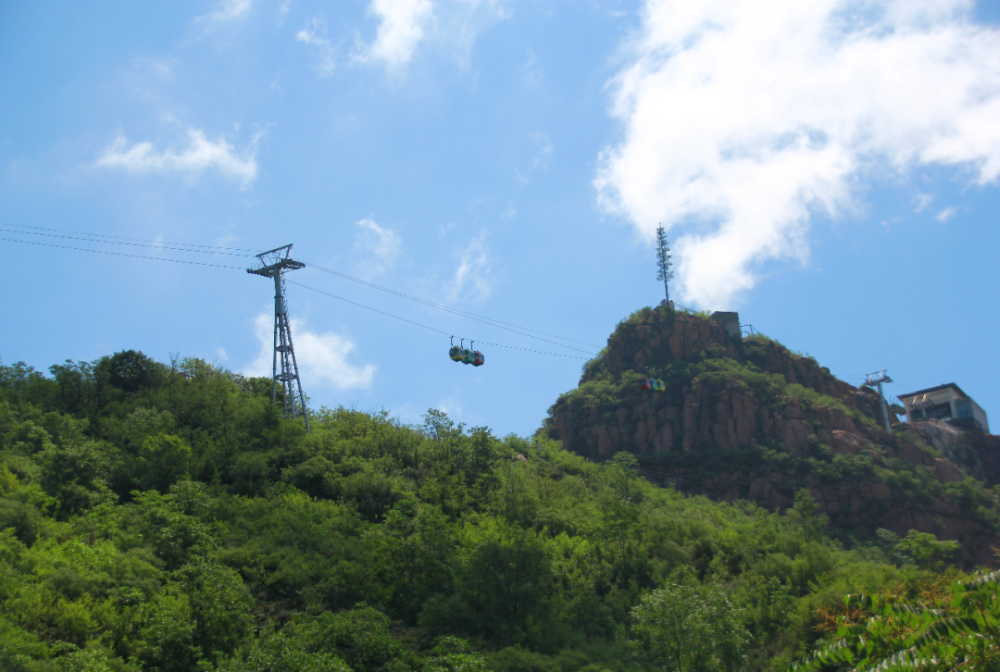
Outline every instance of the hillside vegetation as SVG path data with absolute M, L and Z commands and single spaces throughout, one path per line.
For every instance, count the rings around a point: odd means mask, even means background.
M 781 670 L 815 645 L 833 645 L 833 634 L 814 627 L 838 616 L 846 593 L 921 595 L 926 586 L 963 577 L 943 564 L 952 559 L 956 546 L 921 533 L 883 534 L 849 549 L 827 535 L 827 520 L 806 488 L 793 492 L 788 506 L 774 513 L 747 502 L 720 503 L 650 484 L 639 476 L 636 458 L 622 451 L 597 464 L 547 438 L 496 437 L 486 428 L 457 425 L 442 413 L 429 410 L 421 427 L 404 426 L 385 414 L 323 409 L 313 415 L 313 435 L 272 410 L 270 380 L 246 378 L 192 358 L 166 365 L 129 350 L 89 363 L 56 364 L 47 376 L 21 364 L 0 367 L 0 669 L 10 672 L 76 671 L 473 672 L 638 672 L 648 670 Z M 731 375 L 710 362 L 691 372 L 711 384 Z M 625 393 L 612 380 L 589 373 L 611 395 Z
M 561 396 L 551 409 L 542 434 L 560 441 L 565 449 L 602 461 L 624 450 L 638 457 L 641 473 L 652 481 L 721 501 L 749 500 L 769 510 L 780 511 L 792 506 L 798 492 L 807 488 L 832 525 L 831 531 L 848 544 L 875 539 L 881 529 L 904 537 L 911 529 L 959 542 L 967 567 L 996 563 L 994 548 L 1000 546 L 1000 498 L 997 491 L 1000 438 L 932 423 L 899 424 L 891 412 L 892 431 L 885 431 L 878 395 L 838 380 L 812 358 L 799 355 L 767 337 L 732 338 L 709 316 L 682 313 L 663 306 L 641 309 L 618 325 L 601 354 L 586 365 L 578 387 Z M 664 381 L 664 392 L 638 390 L 637 381 L 646 376 Z M 943 452 L 924 442 L 929 437 L 942 437 Z

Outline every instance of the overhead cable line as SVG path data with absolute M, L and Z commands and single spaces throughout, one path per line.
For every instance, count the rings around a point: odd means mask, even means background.
M 590 354 L 589 351 L 584 350 L 536 336 L 536 334 L 593 347 L 601 347 L 596 345 L 543 332 L 522 327 L 440 304 L 408 294 L 324 267 L 309 262 L 305 262 L 307 266 L 338 277 L 382 291 L 386 293 L 431 307 L 491 326 L 535 339 L 586 354 Z
M 30 235 L 73 240 L 97 244 L 111 244 L 136 247 L 141 247 L 195 253 L 242 257 L 248 257 L 253 255 L 241 253 L 219 251 L 200 249 L 188 249 L 180 247 L 171 247 L 171 245 L 184 245 L 182 244 L 168 243 L 158 244 L 154 242 L 149 243 L 109 241 L 96 240 L 61 234 L 26 231 L 0 226 L 0 231 L 22 235 Z
M 158 245 L 170 245 L 199 248 L 251 253 L 248 257 L 257 252 L 249 249 L 209 245 L 171 242 L 162 242 L 151 240 L 85 232 L 63 230 L 44 227 L 39 227 L 14 224 L 9 224 L 0 222 L 0 226 L 18 229 L 41 231 L 56 233 L 80 235 L 96 238 L 101 238 L 128 241 Z M 28 231 L 18 231 L 18 233 L 25 233 Z
M 0 222 L 0 231 L 22 235 L 44 236 L 90 243 L 113 244 L 175 251 L 240 257 L 245 256 L 253 256 L 250 249 L 196 244 L 161 241 L 59 229 L 6 223 Z M 601 346 L 523 327 L 441 304 L 373 283 L 312 263 L 306 265 L 327 273 L 409 300 L 497 328 L 572 350 L 586 354 L 591 352 L 539 337 L 541 336 L 597 348 Z M 67 249 L 82 249 L 63 245 Z M 76 236 L 87 236 L 82 239 Z
M 175 251 L 243 257 L 248 255 L 212 250 L 229 250 L 249 252 L 243 248 L 236 248 L 184 243 L 162 243 L 141 239 L 30 226 L 4 224 L 0 222 L 0 231 L 10 233 L 80 241 L 95 244 L 113 244 Z M 593 345 L 588 343 L 522 327 L 440 304 L 373 283 L 315 264 L 306 264 L 316 269 L 372 288 L 490 326 L 592 356 L 591 352 L 540 337 L 535 334 L 585 345 Z M 158 257 L 28 240 L 0 237 L 0 241 L 131 258 L 161 261 L 235 270 L 245 270 L 241 267 L 180 259 Z M 446 335 L 451 333 L 436 329 L 304 285 L 300 286 L 405 322 Z M 486 345 L 540 354 L 581 359 L 588 358 L 478 341 Z M 90 236 L 83 238 L 76 236 Z
M 453 336 L 454 334 L 401 317 L 371 307 L 303 284 L 292 280 L 286 280 L 287 283 L 296 285 L 317 293 L 331 297 L 352 305 L 366 309 L 394 319 L 399 320 L 424 329 L 448 336 Z M 476 339 L 476 342 L 491 346 L 551 356 L 578 359 L 587 359 L 587 358 L 569 354 L 546 352 L 489 342 Z
M 0 237 L 0 241 L 10 242 L 55 248 L 89 252 L 110 255 L 133 258 L 171 262 L 235 270 L 245 270 L 241 267 L 188 260 L 164 258 L 133 254 L 108 250 L 100 250 L 61 245 L 36 241 L 20 240 Z

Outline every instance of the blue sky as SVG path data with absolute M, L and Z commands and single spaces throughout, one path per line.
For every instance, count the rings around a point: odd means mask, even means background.
M 651 242 L 657 222 L 668 227 L 677 265 L 672 298 L 696 308 L 740 311 L 741 321 L 816 359 L 856 385 L 866 372 L 888 368 L 893 395 L 954 380 L 991 414 L 1000 413 L 1000 363 L 996 350 L 1000 191 L 1000 4 L 951 0 L 617 2 L 613 1 L 391 0 L 348 2 L 221 0 L 214 2 L 2 3 L 0 11 L 0 237 L 234 266 L 236 270 L 106 255 L 4 241 L 2 362 L 24 361 L 38 368 L 134 348 L 166 362 L 172 353 L 201 357 L 244 373 L 269 374 L 272 300 L 268 281 L 242 272 L 250 258 L 169 250 L 173 242 L 261 250 L 293 242 L 294 257 L 446 306 L 580 342 L 563 344 L 595 353 L 621 318 L 662 298 Z M 308 268 L 289 275 L 289 300 L 303 384 L 313 403 L 388 412 L 414 423 L 431 406 L 501 434 L 533 432 L 556 397 L 576 384 L 585 353 L 493 327 Z M 131 247 L 10 232 L 21 226 L 116 236 L 162 245 Z M 447 359 L 448 337 L 438 331 L 485 341 L 486 365 L 477 369 Z M 306 289 L 302 284 L 432 328 L 427 330 Z

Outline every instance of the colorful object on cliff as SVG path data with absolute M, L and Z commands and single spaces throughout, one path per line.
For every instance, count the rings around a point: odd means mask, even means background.
M 642 390 L 662 392 L 665 391 L 665 384 L 660 380 L 643 377 L 638 384 L 638 388 Z
M 465 364 L 470 364 L 477 367 L 482 365 L 486 362 L 482 351 L 468 349 L 464 348 L 464 339 L 461 339 L 462 346 L 454 346 L 453 337 L 449 353 L 449 357 L 456 362 L 461 362 Z M 469 344 L 474 345 L 474 340 Z

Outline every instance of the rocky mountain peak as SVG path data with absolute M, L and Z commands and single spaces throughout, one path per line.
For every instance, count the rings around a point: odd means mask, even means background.
M 1000 482 L 1000 437 L 979 436 L 937 421 L 904 425 L 890 411 L 891 433 L 883 430 L 881 401 L 875 392 L 840 381 L 811 357 L 801 356 L 765 336 L 733 337 L 706 314 L 690 314 L 664 306 L 642 309 L 620 323 L 599 356 L 586 364 L 578 387 L 560 397 L 551 408 L 543 430 L 566 448 L 595 459 L 606 459 L 623 450 L 635 454 L 647 479 L 726 502 L 745 498 L 771 510 L 790 507 L 797 492 L 806 487 L 835 528 L 846 536 L 872 536 L 879 527 L 905 535 L 912 528 L 962 542 L 967 563 L 993 564 L 991 546 L 1000 544 L 995 521 L 982 513 L 982 503 L 997 498 L 985 487 Z M 637 383 L 645 377 L 664 381 L 664 391 L 640 390 Z

